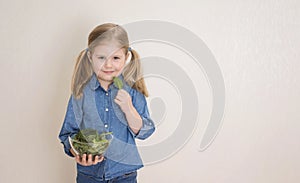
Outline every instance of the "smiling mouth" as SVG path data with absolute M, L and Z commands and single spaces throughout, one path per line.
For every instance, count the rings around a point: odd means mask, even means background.
M 107 74 L 111 74 L 115 71 L 102 71 Z

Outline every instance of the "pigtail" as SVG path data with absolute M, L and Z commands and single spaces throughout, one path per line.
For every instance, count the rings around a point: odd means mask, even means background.
M 148 92 L 145 84 L 144 79 L 142 75 L 142 70 L 141 65 L 140 58 L 138 54 L 135 50 L 131 49 L 132 56 L 131 60 L 125 67 L 123 72 L 124 80 L 133 88 L 137 90 L 147 97 L 148 97 Z
M 90 80 L 93 73 L 93 70 L 90 62 L 87 55 L 87 51 L 85 50 L 82 50 L 77 58 L 73 74 L 71 88 L 73 96 L 78 99 L 79 98 L 82 96 L 82 92 L 84 87 L 88 82 Z

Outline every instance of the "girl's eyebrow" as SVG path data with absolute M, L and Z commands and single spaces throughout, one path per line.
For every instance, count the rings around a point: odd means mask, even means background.
M 109 55 L 112 56 L 117 57 L 121 57 L 121 55 L 117 54 L 113 55 Z M 95 56 L 105 56 L 105 54 L 100 55 L 96 54 Z

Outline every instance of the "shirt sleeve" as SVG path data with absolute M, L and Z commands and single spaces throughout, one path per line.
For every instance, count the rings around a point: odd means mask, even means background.
M 149 114 L 147 103 L 145 96 L 139 92 L 135 90 L 135 91 L 132 98 L 133 104 L 137 111 L 140 115 L 142 119 L 142 126 L 138 133 L 136 134 L 132 131 L 130 127 L 128 127 L 128 128 L 130 132 L 135 138 L 143 140 L 147 138 L 152 135 L 155 130 L 155 126 L 154 123 Z
M 65 117 L 61 130 L 59 134 L 59 138 L 64 147 L 64 149 L 65 153 L 71 157 L 74 157 L 70 151 L 71 146 L 70 145 L 68 138 L 70 136 L 77 133 L 79 130 L 79 128 L 76 122 L 75 115 L 73 110 L 72 99 L 72 95 L 69 100 L 67 109 Z

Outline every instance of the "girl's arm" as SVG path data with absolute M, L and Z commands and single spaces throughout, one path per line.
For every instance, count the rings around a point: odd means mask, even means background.
M 148 112 L 147 103 L 144 95 L 134 90 L 133 94 L 133 98 L 132 99 L 130 95 L 126 90 L 120 89 L 122 90 L 119 90 L 117 95 L 115 99 L 115 102 L 119 105 L 121 109 L 124 113 L 126 117 L 130 131 L 133 133 L 134 137 L 141 139 L 145 139 L 151 135 L 155 130 L 155 128 L 154 123 L 150 117 Z
M 71 136 L 79 131 L 79 128 L 76 122 L 75 115 L 73 110 L 72 99 L 72 95 L 69 100 L 67 109 L 65 117 L 61 130 L 59 134 L 59 138 L 61 142 L 64 146 L 64 150 L 66 154 L 72 157 L 74 157 L 74 156 L 70 151 L 71 147 L 69 142 L 68 137 Z
M 120 90 L 119 90 L 117 95 L 115 99 L 115 102 L 119 105 L 121 109 L 124 113 L 126 117 L 129 127 L 130 127 L 134 134 L 138 134 L 138 133 L 142 126 L 142 119 L 139 114 L 136 110 L 132 103 L 131 97 L 128 92 L 122 89 Z

